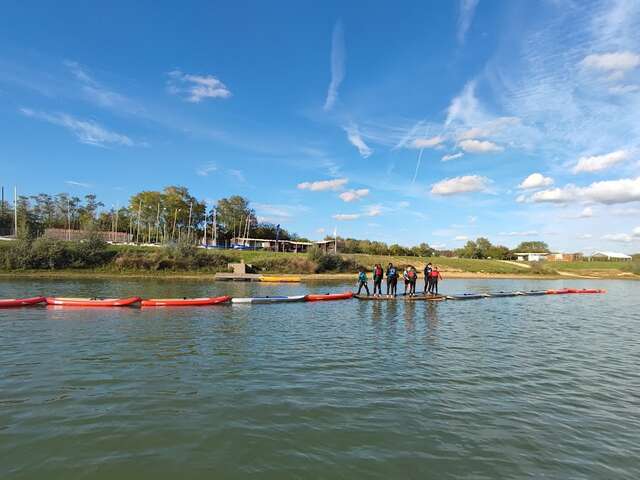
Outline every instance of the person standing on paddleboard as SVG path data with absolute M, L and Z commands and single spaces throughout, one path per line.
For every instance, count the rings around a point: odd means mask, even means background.
M 415 296 L 415 291 L 417 279 L 418 275 L 416 269 L 412 266 L 410 266 L 407 273 L 407 276 L 409 284 L 409 296 L 411 297 Z
M 430 293 L 435 294 L 433 295 L 438 295 L 438 281 L 443 279 L 443 278 L 439 271 L 437 266 L 433 266 L 433 268 L 431 274 L 431 288 Z
M 387 297 L 392 295 L 395 297 L 397 293 L 397 285 L 398 275 L 396 267 L 394 267 L 392 263 L 389 263 L 386 273 L 387 279 Z
M 424 277 L 425 275 L 424 283 L 424 287 L 423 294 L 426 294 L 427 292 L 431 292 L 431 280 L 432 264 L 430 261 L 426 266 L 424 270 Z
M 360 295 L 362 288 L 364 287 L 368 297 L 369 295 L 370 297 L 370 292 L 368 286 L 368 281 L 365 269 L 362 266 L 359 270 L 358 280 L 359 282 L 359 286 L 358 288 L 357 295 Z
M 383 279 L 384 271 L 380 264 L 375 264 L 373 273 L 374 289 L 374 296 L 379 295 L 377 296 L 382 296 L 381 289 L 381 284 Z

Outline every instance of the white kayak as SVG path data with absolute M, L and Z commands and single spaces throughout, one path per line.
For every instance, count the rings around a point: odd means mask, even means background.
M 272 296 L 258 297 L 232 298 L 232 303 L 241 304 L 264 304 L 271 303 L 294 302 L 301 302 L 305 300 L 306 295 L 301 295 L 297 296 Z

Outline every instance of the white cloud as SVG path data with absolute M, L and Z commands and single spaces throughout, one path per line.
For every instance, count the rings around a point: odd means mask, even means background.
M 575 174 L 583 172 L 595 172 L 604 170 L 624 161 L 629 158 L 629 152 L 622 150 L 618 150 L 607 154 L 595 156 L 581 157 L 571 171 Z
M 319 191 L 334 190 L 338 190 L 348 183 L 348 179 L 344 178 L 328 180 L 309 182 L 304 182 L 297 185 L 297 188 L 301 190 Z
M 590 207 L 585 207 L 582 211 L 578 216 L 578 218 L 590 218 L 594 216 L 593 209 Z
M 454 238 L 455 241 L 467 241 L 468 239 L 468 237 L 463 235 L 459 235 Z
M 200 75 L 186 74 L 177 69 L 168 73 L 169 79 L 167 83 L 168 91 L 173 94 L 185 96 L 184 97 L 187 102 L 198 103 L 207 98 L 227 98 L 231 96 L 231 92 L 220 80 L 213 76 L 209 75 Z
M 516 117 L 498 117 L 496 119 L 484 122 L 480 125 L 460 132 L 456 136 L 458 140 L 472 139 L 485 138 L 495 136 L 501 133 L 506 127 L 518 125 L 520 124 L 520 119 Z
M 350 202 L 355 201 L 361 199 L 365 197 L 370 193 L 368 189 L 359 189 L 355 190 L 349 190 L 344 192 L 339 195 L 339 198 L 346 202 Z
M 633 229 L 632 235 L 635 237 L 640 237 L 640 226 Z
M 588 55 L 583 59 L 582 64 L 585 67 L 597 70 L 609 72 L 613 71 L 624 72 L 628 71 L 640 66 L 640 55 L 627 51 L 617 52 L 601 54 L 592 54 Z
M 444 140 L 444 138 L 440 136 L 436 136 L 429 138 L 418 138 L 414 139 L 412 143 L 412 147 L 417 149 L 428 148 L 432 148 L 437 146 L 441 144 Z
M 617 233 L 615 234 L 607 234 L 602 237 L 603 240 L 614 241 L 612 242 L 628 243 L 632 241 L 633 239 L 631 235 L 623 233 Z
M 483 141 L 472 139 L 460 141 L 459 145 L 465 152 L 472 153 L 485 153 L 498 152 L 504 150 L 503 148 L 496 144 L 492 142 L 488 141 Z
M 588 201 L 606 204 L 613 204 L 640 201 L 640 177 L 596 182 L 586 187 L 579 187 L 569 184 L 561 188 L 556 188 L 537 192 L 532 195 L 529 200 L 538 203 L 565 203 L 573 201 Z
M 202 176 L 207 176 L 211 173 L 217 170 L 218 167 L 212 162 L 208 162 L 210 163 L 205 164 L 202 166 L 196 171 L 197 175 Z
M 458 22 L 457 37 L 459 43 L 462 44 L 464 41 L 466 34 L 468 30 L 471 25 L 476 8 L 480 0 L 460 0 L 459 7 L 460 11 L 459 12 Z
M 141 108 L 135 104 L 128 98 L 105 87 L 93 78 L 78 62 L 72 61 L 65 61 L 64 64 L 70 71 L 73 76 L 81 83 L 80 89 L 86 98 L 92 102 L 102 107 L 105 107 L 128 113 L 140 113 Z
M 57 113 L 51 114 L 44 112 L 35 111 L 27 108 L 21 108 L 20 111 L 23 115 L 50 123 L 67 129 L 73 133 L 80 142 L 85 144 L 103 147 L 110 145 L 135 146 L 136 144 L 132 139 L 125 135 L 111 131 L 92 121 L 88 120 L 81 120 L 64 113 Z M 145 144 L 138 144 L 144 147 Z
M 382 214 L 382 210 L 383 210 L 381 205 L 372 205 L 368 207 L 367 207 L 365 215 L 371 217 L 379 216 Z
M 443 163 L 444 162 L 460 158 L 464 155 L 461 151 L 457 153 L 444 155 L 442 158 Z
M 486 177 L 475 175 L 467 175 L 443 180 L 433 185 L 430 192 L 435 195 L 449 195 L 473 192 L 486 191 L 491 181 Z
M 608 88 L 610 93 L 618 95 L 625 95 L 631 93 L 636 92 L 640 90 L 640 86 L 635 84 L 627 84 L 625 85 L 614 85 Z
M 246 179 L 243 172 L 241 170 L 235 169 L 229 169 L 228 168 L 227 173 L 241 183 L 245 183 Z
M 332 216 L 334 219 L 340 221 L 350 221 L 358 219 L 362 215 L 358 214 L 337 214 Z
M 345 74 L 345 55 L 344 36 L 342 23 L 339 19 L 334 26 L 332 37 L 331 60 L 331 80 L 328 89 L 327 95 L 323 109 L 327 111 L 332 109 L 338 97 L 338 89 L 344 78 Z
M 528 231 L 521 231 L 503 232 L 499 233 L 500 236 L 515 237 L 526 237 L 535 236 L 539 235 L 539 232 L 535 230 L 530 230 Z
M 344 128 L 347 135 L 349 142 L 357 148 L 360 154 L 363 158 L 367 158 L 374 152 L 364 141 L 361 136 L 357 126 L 353 124 Z
M 85 188 L 89 188 L 93 185 L 87 183 L 70 180 L 68 180 L 64 182 L 68 185 L 80 187 Z
M 534 173 L 525 178 L 521 183 L 518 188 L 523 189 L 533 189 L 546 187 L 551 185 L 554 183 L 553 179 L 549 177 L 545 177 L 539 173 Z
M 523 194 L 521 194 L 516 197 L 516 202 L 519 203 L 523 203 L 527 202 L 528 198 Z
M 304 213 L 308 211 L 307 207 L 300 205 L 277 204 L 259 203 L 252 203 L 252 204 L 262 221 L 270 221 L 275 223 L 288 220 L 296 216 Z
M 469 125 L 477 122 L 480 115 L 479 112 L 479 103 L 475 95 L 475 81 L 469 81 L 464 87 L 461 93 L 452 100 L 447 111 L 447 117 L 445 123 L 445 127 L 453 123 L 460 123 Z

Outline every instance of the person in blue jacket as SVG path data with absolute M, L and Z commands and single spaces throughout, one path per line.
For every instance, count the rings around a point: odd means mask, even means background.
M 359 270 L 358 279 L 359 285 L 357 293 L 357 295 L 360 295 L 362 288 L 364 287 L 368 297 L 370 293 L 368 286 L 368 282 L 367 275 L 365 269 L 361 267 Z
M 395 297 L 397 293 L 397 287 L 398 273 L 396 267 L 395 268 L 391 262 L 389 264 L 386 271 L 387 283 L 386 282 L 387 288 L 387 296 L 393 295 Z

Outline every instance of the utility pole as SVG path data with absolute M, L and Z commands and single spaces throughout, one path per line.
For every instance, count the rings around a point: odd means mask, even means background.
M 142 201 L 139 202 L 138 219 L 137 224 L 136 239 L 136 243 L 139 243 L 140 230 L 141 212 Z
M 17 211 L 18 201 L 17 192 L 17 188 L 18 187 L 14 186 L 14 235 L 17 239 L 18 235 L 18 226 Z
M 207 247 L 207 212 L 206 201 L 205 203 L 205 207 L 204 226 L 204 234 L 203 243 L 206 250 Z
M 191 240 L 191 226 L 192 212 L 193 202 L 190 202 L 189 215 L 188 223 L 187 236 L 187 242 L 190 242 Z
M 213 220 L 214 238 L 214 246 L 217 247 L 217 210 L 214 206 L 213 213 Z

